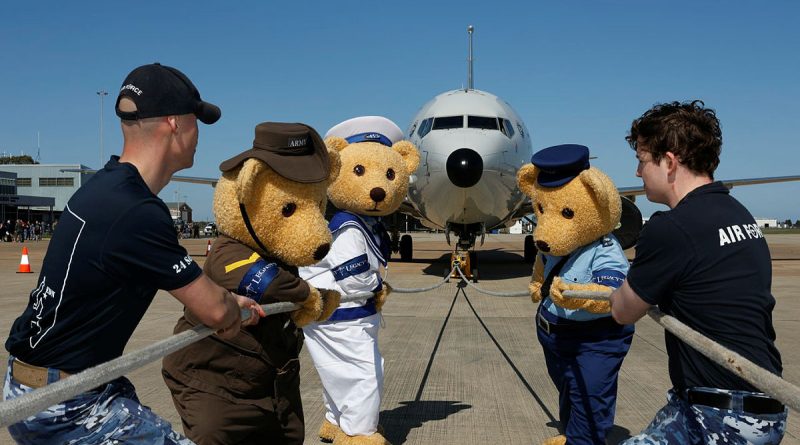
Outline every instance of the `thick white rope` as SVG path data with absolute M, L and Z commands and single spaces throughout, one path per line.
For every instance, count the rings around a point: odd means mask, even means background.
M 660 325 L 684 342 L 704 355 L 767 394 L 795 410 L 800 412 L 800 388 L 792 384 L 778 376 L 760 367 L 739 354 L 726 348 L 692 329 L 677 319 L 660 311 L 657 307 L 653 306 L 648 311 L 648 315 Z M 610 292 L 579 291 L 564 291 L 564 296 L 570 298 L 577 298 L 609 301 Z
M 117 378 L 193 343 L 214 333 L 212 329 L 201 325 L 157 342 L 142 349 L 86 370 L 8 401 L 0 402 L 0 427 L 5 427 L 42 411 L 51 406 Z M 663 314 L 656 308 L 651 308 L 647 313 L 666 329 L 691 346 L 769 395 L 796 410 L 800 411 L 800 389 L 779 377 L 759 367 L 735 352 L 730 351 L 693 330 L 673 317 Z M 280 302 L 261 306 L 267 315 L 288 312 L 301 308 L 297 303 Z M 607 300 L 609 293 L 585 291 L 565 291 L 565 297 L 599 300 Z M 527 296 L 528 292 L 503 293 L 487 291 L 470 284 L 459 267 L 454 267 L 468 285 L 482 293 L 497 296 Z M 402 293 L 426 292 L 444 285 L 449 279 L 449 275 L 440 282 L 427 288 L 393 288 L 393 292 Z M 371 296 L 371 292 L 361 292 L 341 297 L 341 303 L 359 300 Z M 243 311 L 242 318 L 249 318 L 249 313 Z
M 115 379 L 206 337 L 213 334 L 214 330 L 201 325 L 150 345 L 142 349 L 98 365 L 46 386 L 24 394 L 16 399 L 0 402 L 0 427 L 5 427 L 42 411 L 49 407 Z M 286 302 L 261 305 L 267 315 L 289 312 L 302 308 L 299 304 Z M 402 293 L 424 292 L 441 286 L 447 281 L 446 279 L 436 285 L 424 288 L 392 288 L 393 292 Z M 360 292 L 341 297 L 340 303 L 356 301 L 373 296 L 372 292 Z M 249 318 L 249 312 L 243 311 L 242 318 Z
M 491 291 L 482 289 L 470 282 L 465 276 L 459 267 L 455 266 L 454 265 L 454 269 L 457 270 L 463 281 L 470 287 L 480 293 L 500 297 L 515 297 L 530 296 L 530 291 L 515 292 L 511 292 L 507 293 Z
M 90 368 L 11 400 L 0 402 L 0 427 L 5 427 L 42 411 L 49 407 L 115 379 L 206 337 L 213 334 L 214 330 L 203 325 L 199 325 L 193 328 L 152 344 L 142 349 Z M 299 304 L 282 302 L 262 306 L 267 315 L 288 312 L 301 308 Z M 355 301 L 371 296 L 371 292 L 362 292 L 341 297 L 341 302 Z M 250 315 L 248 311 L 243 311 L 242 317 L 247 319 Z
M 455 265 L 452 270 L 445 276 L 443 280 L 431 286 L 419 288 L 400 288 L 392 287 L 392 292 L 401 293 L 420 293 L 429 291 L 441 287 L 449 281 L 450 275 L 455 270 L 459 270 Z
M 0 426 L 5 427 L 42 411 L 51 406 L 94 388 L 105 382 L 113 380 L 127 373 L 214 333 L 212 329 L 201 325 L 194 328 L 155 343 L 132 354 L 125 355 L 75 374 L 46 386 L 24 394 L 17 398 L 0 403 Z

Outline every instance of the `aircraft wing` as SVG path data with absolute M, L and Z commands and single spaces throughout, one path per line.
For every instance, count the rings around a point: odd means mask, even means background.
M 789 176 L 783 176 L 756 178 L 746 178 L 740 179 L 720 180 L 724 185 L 730 189 L 736 186 L 775 183 L 781 182 L 800 181 L 800 175 L 791 175 Z M 645 194 L 644 186 L 631 186 L 627 187 L 618 187 L 618 191 L 621 196 L 631 198 L 636 196 Z M 517 219 L 533 213 L 532 204 L 529 197 L 514 214 L 510 218 Z
M 215 187 L 219 180 L 219 178 L 198 177 L 186 176 L 181 176 L 175 175 L 171 177 L 171 181 L 192 183 L 201 184 L 207 184 Z M 98 171 L 94 169 L 61 169 L 60 172 L 69 172 L 87 174 L 93 174 Z
M 425 219 L 423 215 L 406 199 L 400 206 L 397 211 L 398 212 L 405 214 L 420 220 Z
M 720 180 L 724 185 L 730 189 L 735 186 L 774 183 L 796 181 L 800 181 L 800 176 L 796 175 L 790 176 L 780 176 L 774 177 L 752 178 L 736 179 L 726 180 Z M 631 197 L 645 194 L 644 187 L 642 186 L 636 186 L 632 187 L 619 187 L 618 190 L 621 196 Z
M 413 206 L 407 197 L 400 206 L 396 212 L 410 216 L 416 219 L 424 226 L 430 229 L 444 229 L 444 228 L 434 223 L 427 218 Z
M 196 177 L 184 176 L 172 176 L 171 181 L 183 182 L 201 184 L 208 184 L 214 187 L 218 184 L 219 178 Z

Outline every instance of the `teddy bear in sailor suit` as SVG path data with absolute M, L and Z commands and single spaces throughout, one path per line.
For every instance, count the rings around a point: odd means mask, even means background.
M 325 136 L 329 150 L 339 152 L 342 164 L 341 174 L 328 188 L 329 201 L 338 209 L 329 224 L 333 239 L 329 253 L 320 263 L 299 269 L 300 276 L 316 287 L 339 291 L 343 296 L 361 292 L 372 292 L 373 296 L 353 302 L 342 303 L 327 321 L 310 324 L 304 328 L 307 347 L 322 382 L 325 411 L 325 418 L 319 432 L 320 439 L 337 445 L 358 444 L 389 445 L 378 424 L 383 380 L 383 359 L 378 348 L 378 333 L 382 306 L 392 289 L 381 279 L 380 268 L 386 266 L 390 251 L 390 239 L 379 218 L 397 211 L 407 194 L 409 177 L 419 164 L 419 153 L 413 144 L 402 140 L 402 131 L 391 120 L 378 116 L 365 116 L 351 119 L 336 125 Z

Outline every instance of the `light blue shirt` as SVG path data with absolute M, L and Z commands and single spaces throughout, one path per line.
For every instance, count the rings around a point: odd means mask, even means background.
M 579 284 L 595 283 L 616 288 L 620 287 L 625 279 L 629 267 L 629 263 L 618 241 L 613 235 L 609 235 L 578 249 L 569 256 L 559 275 L 564 282 Z M 562 308 L 554 303 L 551 298 L 547 296 L 542 303 L 543 309 L 559 317 L 574 320 L 583 321 L 606 317 L 610 314 L 594 314 L 581 309 L 574 310 Z M 545 279 L 562 257 L 548 255 L 540 253 L 545 259 L 544 273 Z

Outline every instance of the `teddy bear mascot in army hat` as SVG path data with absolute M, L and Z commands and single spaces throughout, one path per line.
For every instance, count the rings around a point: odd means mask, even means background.
M 214 211 L 220 233 L 203 268 L 213 280 L 227 289 L 265 304 L 280 302 L 297 303 L 302 307 L 290 313 L 267 315 L 256 325 L 242 329 L 232 338 L 207 337 L 164 358 L 163 375 L 188 436 L 199 445 L 222 444 L 303 444 L 305 434 L 300 389 L 299 353 L 303 344 L 302 326 L 314 321 L 326 319 L 339 305 L 339 292 L 315 288 L 298 276 L 297 267 L 312 264 L 326 256 L 332 239 L 324 217 L 327 187 L 340 171 L 338 153 L 329 153 L 322 139 L 314 129 L 304 124 L 265 122 L 256 126 L 253 147 L 220 164 L 222 174 L 214 194 Z M 190 329 L 198 323 L 193 313 L 186 310 L 175 327 L 176 333 Z

